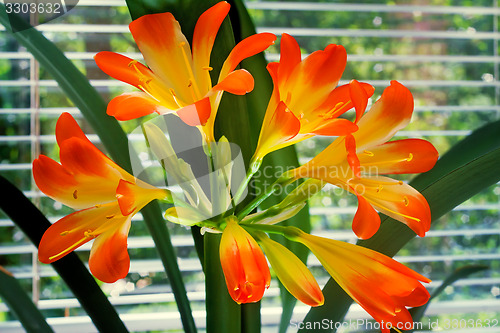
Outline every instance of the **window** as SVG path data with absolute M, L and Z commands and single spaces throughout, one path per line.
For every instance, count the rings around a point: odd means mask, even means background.
M 393 78 L 410 87 L 415 99 L 415 111 L 412 123 L 397 135 L 401 137 L 421 137 L 430 140 L 442 154 L 476 128 L 500 118 L 499 56 L 498 51 L 500 9 L 496 0 L 477 0 L 395 1 L 373 0 L 352 3 L 333 1 L 247 1 L 247 6 L 260 31 L 269 31 L 278 35 L 285 31 L 296 37 L 305 55 L 332 43 L 345 45 L 349 56 L 344 78 L 369 82 L 376 87 L 374 101 Z M 456 283 L 432 303 L 424 319 L 423 325 L 454 318 L 491 319 L 499 317 L 500 301 L 500 185 L 496 184 L 480 193 L 434 223 L 426 238 L 413 240 L 398 253 L 397 259 L 432 279 L 430 288 L 434 288 L 456 268 L 473 263 L 488 264 L 492 269 Z M 83 124 L 86 134 L 93 131 L 46 71 L 4 29 L 0 29 L 0 172 L 29 196 L 51 220 L 55 221 L 72 211 L 39 193 L 31 180 L 31 163 L 41 152 L 57 160 L 54 132 L 55 119 L 63 112 L 70 112 Z M 83 71 L 107 101 L 131 87 L 110 78 L 96 67 L 92 56 L 100 50 L 112 50 L 140 60 L 127 26 L 130 19 L 124 0 L 82 0 L 66 15 L 37 27 Z M 132 262 L 130 273 L 126 280 L 102 287 L 131 331 L 180 329 L 181 324 L 169 285 L 146 228 L 138 215 L 132 229 L 129 245 Z M 2 212 L 0 219 L 0 265 L 12 272 L 32 295 L 55 329 L 89 331 L 94 327 L 67 288 L 50 266 L 38 263 L 36 249 Z M 355 210 L 355 197 L 330 191 L 319 194 L 310 201 L 314 233 L 348 241 L 355 241 L 350 226 Z M 197 324 L 204 326 L 204 280 L 189 231 L 169 224 Z M 277 324 L 280 312 L 278 284 L 274 280 L 263 301 L 263 324 L 272 327 Z M 300 160 L 305 162 L 332 141 L 326 137 L 305 141 L 297 146 Z M 23 331 L 4 303 L 0 303 L 0 332 Z M 309 261 L 321 283 L 326 283 L 328 277 L 312 256 Z M 368 318 L 358 305 L 353 305 L 346 318 Z M 292 320 L 300 321 L 309 308 L 298 304 Z M 270 61 L 278 60 L 279 42 L 266 55 Z M 138 123 L 126 122 L 121 124 L 128 134 Z M 85 245 L 79 252 L 85 258 L 90 247 Z M 89 137 L 97 143 L 95 134 Z

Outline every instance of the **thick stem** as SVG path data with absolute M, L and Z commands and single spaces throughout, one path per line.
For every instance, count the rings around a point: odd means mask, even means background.
M 206 233 L 204 237 L 205 256 L 206 294 L 207 331 L 207 333 L 241 333 L 241 306 L 232 300 L 228 292 L 220 261 L 219 250 L 221 235 Z

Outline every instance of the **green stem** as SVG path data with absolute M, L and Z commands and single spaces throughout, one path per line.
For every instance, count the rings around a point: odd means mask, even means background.
M 238 189 L 238 190 L 234 197 L 233 196 L 233 200 L 236 205 L 243 194 L 251 180 L 253 176 L 259 169 L 262 163 L 262 160 L 255 160 L 253 158 L 251 162 L 250 162 L 248 171 L 245 179 Z
M 186 333 L 196 333 L 197 331 L 192 314 L 184 283 L 176 260 L 177 256 L 171 241 L 169 233 L 166 224 L 161 215 L 159 206 L 157 201 L 153 201 L 145 207 L 141 211 L 147 226 L 153 239 L 161 259 L 170 282 L 181 317 L 182 324 Z
M 284 181 L 281 178 L 277 180 L 270 186 L 260 195 L 258 196 L 254 199 L 246 206 L 237 215 L 238 220 L 240 220 L 246 216 L 252 211 L 256 208 L 266 199 L 270 196 L 281 187 L 286 185 L 293 181 L 289 179 Z
M 242 223 L 239 225 L 245 228 L 248 228 L 275 234 L 285 235 L 287 230 L 288 230 L 292 227 L 280 226 L 276 225 L 256 224 L 252 224 Z
M 3 300 L 18 319 L 27 332 L 42 333 L 52 333 L 53 331 L 51 327 L 47 324 L 44 317 L 33 303 L 17 280 L 6 271 L 3 270 L 0 265 L 0 295 Z
M 261 333 L 261 301 L 253 303 L 242 304 L 241 309 L 242 333 Z
M 219 250 L 221 235 L 217 234 L 206 233 L 204 236 L 205 254 L 205 271 L 206 277 L 205 281 L 206 285 L 206 297 L 207 333 L 241 333 L 241 307 L 235 302 L 231 298 L 228 292 L 220 261 Z

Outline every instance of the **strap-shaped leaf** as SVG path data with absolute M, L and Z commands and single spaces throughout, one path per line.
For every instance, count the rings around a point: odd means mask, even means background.
M 21 19 L 15 19 L 13 15 L 8 18 L 3 3 L 0 7 L 0 22 L 11 32 L 11 24 L 18 24 L 17 32 L 12 35 L 31 52 L 43 67 L 52 75 L 66 95 L 81 111 L 99 137 L 113 159 L 127 171 L 131 172 L 131 166 L 129 156 L 129 150 L 127 138 L 121 127 L 115 119 L 106 115 L 106 103 L 91 85 L 87 79 L 59 49 L 36 29 L 30 28 L 28 24 Z M 162 216 L 157 202 L 152 202 L 142 210 L 145 222 L 151 234 L 171 284 L 184 327 L 187 332 L 195 332 L 196 330 L 185 288 L 176 259 L 176 254 L 171 242 L 168 230 Z
M 496 121 L 476 130 L 453 147 L 440 159 L 432 170 L 417 177 L 410 183 L 425 196 L 430 206 L 433 223 L 442 216 L 457 206 L 482 190 L 494 184 L 500 180 L 500 174 L 498 166 L 500 162 L 500 121 Z M 376 250 L 390 256 L 394 256 L 408 241 L 415 237 L 414 233 L 403 224 L 388 217 L 384 216 L 379 230 L 372 238 L 359 242 L 360 245 Z M 323 289 L 325 297 L 325 306 L 311 309 L 305 318 L 306 322 L 320 321 L 324 319 L 340 322 L 343 318 L 353 300 L 340 288 L 336 282 L 330 279 Z M 312 332 L 311 330 L 304 329 L 299 332 Z M 328 332 L 334 330 L 324 330 Z
M 40 333 L 49 333 L 53 332 L 52 328 L 47 324 L 44 317 L 36 307 L 18 282 L 17 280 L 6 271 L 0 267 L 0 296 L 4 301 L 12 312 L 13 312 L 27 332 Z

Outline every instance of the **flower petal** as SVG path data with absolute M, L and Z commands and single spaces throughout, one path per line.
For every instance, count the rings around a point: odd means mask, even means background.
M 261 33 L 252 35 L 244 39 L 240 42 L 234 47 L 225 61 L 219 75 L 219 82 L 225 78 L 229 73 L 233 71 L 240 62 L 245 59 L 261 52 L 267 49 L 270 45 L 274 44 L 276 37 L 274 34 L 268 33 Z
M 89 143 L 90 142 L 81 129 L 76 121 L 70 113 L 64 112 L 59 117 L 56 123 L 55 136 L 56 134 L 56 140 L 59 146 L 66 140 L 73 138 L 78 138 Z
M 438 153 L 434 146 L 428 141 L 420 139 L 405 139 L 390 142 L 374 147 L 369 150 L 358 154 L 360 162 L 364 169 L 369 169 L 374 168 L 377 174 L 393 174 L 420 173 L 428 171 L 434 166 L 438 158 Z
M 358 195 L 358 207 L 355 215 L 353 221 L 352 228 L 357 237 L 361 239 L 367 239 L 372 237 L 376 233 L 380 226 L 380 217 L 373 207 L 362 196 Z
M 289 108 L 298 114 L 301 112 L 308 112 L 308 110 L 314 110 L 322 104 L 337 85 L 345 68 L 347 56 L 344 47 L 339 45 L 330 44 L 325 50 L 315 51 L 303 60 L 294 70 L 287 82 L 286 86 L 280 84 L 280 94 L 284 97 L 291 96 L 291 101 L 287 104 Z
M 112 99 L 108 105 L 107 110 L 107 114 L 114 117 L 120 121 L 124 121 L 138 118 L 156 112 L 160 114 L 168 113 L 170 110 L 160 105 L 159 102 L 152 98 L 144 92 L 132 92 L 122 94 Z
M 214 92 L 216 90 L 228 91 L 227 92 L 238 95 L 244 95 L 249 92 L 253 90 L 254 86 L 254 80 L 252 75 L 247 71 L 242 69 L 231 72 L 220 82 L 213 88 Z
M 296 66 L 301 62 L 301 54 L 300 47 L 296 40 L 291 36 L 289 34 L 283 33 L 280 42 L 280 57 L 278 73 L 280 82 L 286 82 Z
M 411 186 L 400 181 L 397 181 L 387 177 L 363 177 L 359 179 L 354 179 L 349 183 L 352 187 L 356 188 L 356 192 L 363 196 L 372 205 L 381 212 L 393 218 L 406 224 L 416 233 L 422 238 L 430 228 L 431 216 L 430 209 L 427 202 L 423 196 Z
M 126 216 L 136 212 L 144 207 L 146 204 L 155 199 L 159 199 L 166 198 L 169 193 L 165 190 L 160 189 L 143 182 L 137 179 L 135 184 L 134 183 L 120 179 L 116 192 L 116 196 L 122 215 Z
M 92 246 L 89 259 L 89 269 L 94 276 L 101 281 L 107 283 L 113 283 L 120 279 L 125 278 L 129 271 L 130 265 L 130 259 L 127 250 L 127 240 L 128 234 L 131 224 L 131 216 L 115 227 L 98 236 Z
M 262 158 L 269 153 L 277 149 L 295 143 L 293 142 L 286 142 L 298 134 L 300 129 L 300 122 L 294 114 L 287 110 L 287 106 L 282 102 L 280 102 L 268 122 L 263 124 L 261 131 L 257 148 L 255 153 L 255 157 Z
M 93 57 L 97 65 L 103 72 L 116 79 L 132 85 L 140 89 L 139 87 L 144 80 L 144 78 L 148 78 L 154 76 L 150 69 L 137 61 L 117 53 L 107 51 L 103 51 L 98 53 Z
M 330 119 L 325 121 L 321 123 L 321 125 L 315 128 L 308 133 L 311 134 L 321 135 L 328 136 L 345 136 L 351 134 L 358 130 L 358 126 L 349 120 L 340 118 Z
M 187 87 L 190 80 L 190 71 L 192 67 L 192 60 L 190 47 L 188 41 L 182 33 L 179 23 L 175 19 L 172 14 L 168 13 L 162 13 L 145 15 L 131 22 L 129 26 L 131 32 L 148 66 L 164 83 L 167 87 L 172 87 L 182 100 L 190 100 L 190 91 Z
M 405 127 L 409 123 L 413 110 L 413 97 L 410 91 L 397 81 L 391 81 L 391 85 L 385 89 L 381 97 L 359 121 L 358 124 L 359 130 L 354 134 L 357 144 L 358 152 L 386 142 L 400 129 Z
M 363 86 L 356 80 L 352 80 L 349 84 L 349 88 L 350 96 L 352 102 L 355 108 L 356 114 L 356 118 L 355 123 L 357 123 L 365 111 L 368 103 L 369 96 Z
M 39 246 L 39 260 L 44 263 L 51 263 L 63 257 L 100 234 L 99 229 L 103 230 L 102 226 L 110 223 L 111 218 L 119 214 L 119 209 L 115 202 L 110 204 L 103 205 L 82 210 L 75 212 L 59 220 L 49 227 L 42 237 Z
M 73 194 L 78 184 L 71 173 L 64 167 L 55 161 L 44 155 L 40 155 L 39 158 L 34 160 L 33 165 L 33 177 L 38 188 L 44 193 L 50 197 L 65 204 L 66 205 L 73 208 L 84 208 L 87 206 L 81 207 L 76 207 L 72 205 L 75 201 L 74 195 Z
M 320 306 L 324 304 L 324 297 L 320 287 L 312 274 L 303 262 L 292 252 L 282 245 L 272 240 L 265 234 L 259 232 L 259 241 L 263 248 L 270 263 L 278 278 L 289 292 L 296 298 L 302 302 L 310 306 Z
M 210 62 L 210 56 L 216 36 L 221 25 L 230 10 L 230 6 L 226 1 L 221 1 L 204 12 L 199 18 L 196 24 L 193 36 L 192 50 L 193 56 L 193 70 L 198 84 L 204 87 L 204 91 L 208 91 L 211 87 L 211 83 L 207 68 L 209 68 Z
M 180 109 L 176 112 L 179 117 L 188 125 L 193 126 L 205 125 L 211 113 L 211 105 L 209 97 L 206 97 L 192 104 Z

